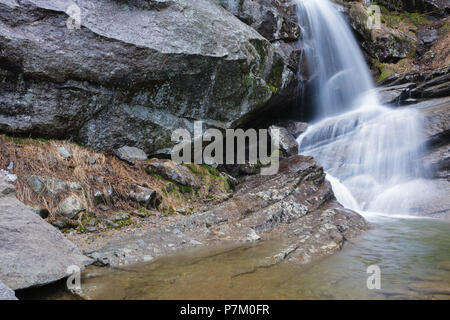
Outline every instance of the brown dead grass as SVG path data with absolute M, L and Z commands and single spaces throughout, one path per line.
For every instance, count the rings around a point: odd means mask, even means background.
M 79 182 L 83 189 L 76 192 L 87 208 L 87 212 L 93 212 L 100 216 L 121 210 L 129 211 L 139 209 L 136 204 L 128 200 L 130 188 L 134 185 L 138 185 L 151 188 L 160 193 L 165 184 L 161 181 L 148 175 L 145 171 L 145 163 L 141 163 L 131 166 L 109 154 L 98 152 L 65 141 L 52 141 L 44 142 L 36 140 L 11 138 L 6 136 L 0 136 L 0 168 L 6 168 L 11 161 L 15 164 L 12 172 L 18 176 L 16 183 L 17 191 L 17 197 L 23 202 L 30 205 L 44 207 L 50 212 L 50 219 L 54 218 L 57 205 L 61 199 L 74 192 L 67 190 L 56 195 L 36 194 L 29 186 L 25 177 L 32 175 L 55 178 L 66 181 Z M 114 204 L 107 203 L 112 210 L 105 213 L 96 208 L 93 197 L 94 191 L 101 190 L 106 196 L 108 188 L 112 188 L 116 195 Z M 71 151 L 72 157 L 68 160 L 61 157 L 57 149 L 64 146 Z
M 79 197 L 87 209 L 85 213 L 79 217 L 79 222 L 85 216 L 93 214 L 98 218 L 106 218 L 120 211 L 132 212 L 139 211 L 149 214 L 152 212 L 142 208 L 136 202 L 129 200 L 129 194 L 133 187 L 137 185 L 154 189 L 162 196 L 162 201 L 157 210 L 166 213 L 175 213 L 178 208 L 185 208 L 187 215 L 204 204 L 205 199 L 219 198 L 229 192 L 230 188 L 226 180 L 211 168 L 207 169 L 203 166 L 193 165 L 188 166 L 189 170 L 202 181 L 201 188 L 197 190 L 181 186 L 155 175 L 149 175 L 146 171 L 146 162 L 139 162 L 132 166 L 118 159 L 110 153 L 99 152 L 65 141 L 46 141 L 8 137 L 0 134 L 0 168 L 5 169 L 11 161 L 15 164 L 12 172 L 18 176 L 16 183 L 17 198 L 30 206 L 46 208 L 49 212 L 49 223 L 56 218 L 56 210 L 60 201 L 72 193 Z M 81 183 L 81 191 L 66 190 L 57 194 L 36 194 L 29 185 L 25 178 L 33 175 Z M 109 202 L 105 204 L 109 209 L 105 211 L 99 209 L 94 200 L 94 192 L 99 190 L 106 196 L 110 187 L 115 191 L 114 203 Z M 64 159 L 56 149 L 64 146 L 72 155 L 70 159 Z

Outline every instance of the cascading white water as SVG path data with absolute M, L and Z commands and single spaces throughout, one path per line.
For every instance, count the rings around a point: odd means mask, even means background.
M 369 92 L 373 87 L 372 79 L 363 56 L 353 35 L 340 13 L 328 1 L 314 0 L 298 0 L 297 12 L 302 29 L 303 54 L 308 65 L 309 82 L 308 88 L 313 100 L 315 116 L 322 118 L 338 114 L 345 110 L 359 107 L 358 101 L 362 94 Z
M 298 15 L 304 38 L 304 52 L 312 82 L 313 108 L 318 111 L 316 118 L 318 122 L 310 126 L 307 131 L 298 138 L 301 154 L 313 156 L 326 169 L 337 197 L 344 205 L 354 210 L 401 214 L 410 214 L 416 202 L 425 195 L 428 187 L 423 178 L 425 173 L 419 160 L 422 154 L 421 146 L 422 142 L 421 127 L 422 120 L 418 112 L 408 109 L 392 109 L 379 105 L 369 71 L 356 41 L 344 18 L 328 0 L 298 0 Z

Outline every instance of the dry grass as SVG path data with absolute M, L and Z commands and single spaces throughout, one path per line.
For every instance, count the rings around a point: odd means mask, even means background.
M 80 222 L 86 215 L 94 215 L 99 218 L 106 218 L 120 211 L 132 212 L 137 211 L 151 213 L 129 198 L 129 194 L 133 187 L 137 185 L 154 189 L 162 196 L 162 201 L 157 210 L 166 213 L 175 213 L 177 209 L 182 208 L 188 213 L 203 205 L 205 199 L 211 199 L 228 192 L 230 188 L 225 178 L 211 168 L 207 169 L 205 166 L 189 165 L 188 168 L 202 181 L 201 188 L 197 190 L 170 182 L 156 175 L 150 175 L 145 172 L 146 162 L 139 162 L 132 166 L 118 159 L 111 154 L 100 152 L 64 141 L 50 141 L 16 138 L 0 135 L 0 168 L 5 169 L 11 161 L 15 164 L 12 172 L 18 176 L 16 183 L 17 197 L 23 202 L 32 206 L 45 208 L 50 212 L 48 221 L 53 221 L 56 216 L 56 210 L 60 201 L 72 193 L 76 194 L 81 200 L 87 209 L 85 213 L 79 217 Z M 81 190 L 67 190 L 54 194 L 41 193 L 37 194 L 31 189 L 25 177 L 32 175 L 59 179 L 65 181 L 78 182 L 81 186 Z M 110 209 L 105 211 L 99 209 L 94 200 L 94 192 L 99 190 L 106 196 L 111 187 L 114 191 L 114 202 L 108 201 L 104 204 Z M 64 147 L 72 153 L 70 159 L 63 158 L 58 151 L 59 147 Z

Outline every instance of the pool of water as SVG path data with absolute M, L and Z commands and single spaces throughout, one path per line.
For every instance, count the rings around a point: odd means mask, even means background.
M 396 218 L 369 215 L 368 219 L 374 227 L 352 242 L 348 242 L 341 252 L 305 267 L 294 263 L 283 263 L 269 267 L 258 267 L 263 259 L 269 256 L 282 244 L 281 240 L 249 245 L 193 250 L 145 264 L 116 269 L 90 267 L 82 275 L 83 297 L 89 299 L 450 299 L 450 222 L 429 219 Z M 64 288 L 64 282 L 52 287 L 35 291 L 24 298 L 55 299 L 67 299 L 73 298 Z M 381 289 L 369 290 L 367 286 L 367 268 L 371 265 L 377 265 L 381 271 Z

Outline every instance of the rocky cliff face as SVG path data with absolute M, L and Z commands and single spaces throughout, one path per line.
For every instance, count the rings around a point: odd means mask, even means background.
M 448 1 L 380 1 L 376 2 L 380 10 L 380 23 L 379 28 L 368 26 L 369 19 L 374 19 L 374 12 L 370 12 L 367 5 L 360 2 L 347 1 L 343 4 L 347 9 L 347 16 L 364 51 L 375 78 L 379 82 L 393 75 L 411 72 L 424 72 L 444 67 L 450 64 L 449 44 L 450 40 Z
M 84 0 L 51 2 L 39 0 L 20 1 L 0 0 L 0 76 L 2 83 L 0 90 L 0 131 L 16 134 L 71 139 L 98 149 L 105 149 L 127 145 L 142 147 L 149 154 L 162 152 L 173 144 L 170 140 L 172 130 L 181 127 L 191 129 L 194 120 L 203 120 L 211 126 L 222 128 L 241 125 L 263 110 L 293 97 L 288 93 L 295 79 L 293 71 L 271 43 L 251 27 L 242 22 L 213 1 L 206 0 L 190 1 L 185 0 L 141 1 L 137 0 L 122 2 L 112 0 L 93 2 Z M 80 29 L 69 29 L 67 25 L 69 8 L 74 2 L 81 11 Z M 283 27 L 273 34 L 274 38 L 290 37 Z

